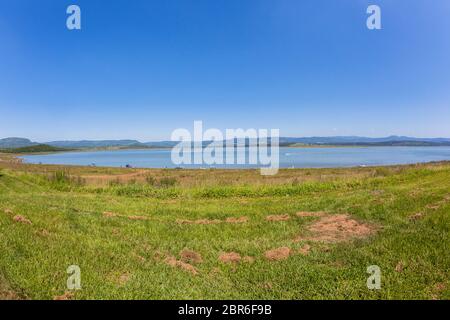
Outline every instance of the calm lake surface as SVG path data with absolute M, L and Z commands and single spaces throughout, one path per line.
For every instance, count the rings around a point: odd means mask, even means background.
M 369 166 L 382 165 L 407 164 L 435 161 L 450 160 L 450 147 L 337 147 L 315 148 L 298 148 L 282 147 L 279 154 L 280 168 L 316 168 L 339 167 Z M 171 160 L 171 149 L 144 149 L 138 150 L 99 151 L 91 152 L 73 152 L 38 155 L 29 155 L 20 157 L 27 163 L 40 164 L 81 165 L 85 166 L 89 165 L 113 167 L 123 167 L 127 165 L 143 168 L 172 168 L 176 167 L 191 168 L 206 168 L 208 165 L 174 165 Z M 258 165 L 212 165 L 216 168 L 252 168 L 259 167 Z

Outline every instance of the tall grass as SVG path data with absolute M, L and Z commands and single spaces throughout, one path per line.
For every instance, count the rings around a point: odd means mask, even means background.
M 53 187 L 58 190 L 68 190 L 77 187 L 83 186 L 85 183 L 84 179 L 78 176 L 73 176 L 69 175 L 66 171 L 56 171 L 47 176 L 47 180 L 50 184 Z

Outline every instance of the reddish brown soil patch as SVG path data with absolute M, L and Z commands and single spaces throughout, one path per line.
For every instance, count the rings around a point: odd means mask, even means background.
M 118 215 L 118 214 L 111 212 L 103 212 L 103 217 L 108 218 L 113 217 L 117 217 Z
M 241 259 L 241 255 L 235 252 L 230 252 L 228 253 L 222 253 L 219 257 L 219 261 L 223 262 L 224 263 L 238 263 Z
M 176 222 L 178 224 L 197 224 L 201 225 L 218 224 L 222 222 L 222 221 L 215 219 L 212 220 L 208 219 L 189 220 L 185 219 L 177 219 Z
M 193 266 L 189 264 L 182 261 L 178 260 L 174 257 L 169 257 L 165 259 L 166 264 L 167 264 L 173 267 L 177 267 L 184 270 L 189 272 L 193 275 L 197 275 L 198 273 L 197 269 Z
M 243 223 L 248 222 L 248 218 L 244 216 L 237 218 L 231 217 L 227 218 L 226 221 L 228 223 Z
M 148 217 L 142 216 L 128 216 L 128 219 L 133 220 L 148 220 Z
M 324 212 L 318 211 L 320 212 L 297 212 L 296 215 L 298 217 L 320 217 L 325 215 L 325 212 Z
M 203 260 L 200 254 L 194 251 L 186 249 L 183 249 L 180 253 L 180 257 L 181 261 L 188 263 L 194 263 L 192 264 L 202 263 L 203 261 Z
M 13 219 L 15 222 L 27 224 L 32 224 L 32 222 L 28 219 L 25 217 L 21 215 L 17 215 L 13 217 Z
M 290 216 L 286 214 L 284 215 L 270 215 L 266 217 L 266 220 L 269 221 L 286 221 L 290 219 Z
M 291 253 L 291 249 L 287 247 L 281 247 L 279 248 L 270 250 L 265 252 L 265 258 L 271 261 L 278 261 L 287 259 Z
M 328 242 L 335 242 L 346 241 L 355 238 L 363 238 L 373 233 L 373 229 L 367 225 L 359 222 L 351 218 L 345 214 L 340 214 L 338 215 L 332 215 L 323 217 L 309 226 L 307 230 L 311 233 L 311 236 L 297 238 L 297 240 L 304 240 Z
M 303 247 L 298 250 L 300 254 L 304 255 L 308 255 L 310 252 L 311 247 L 307 244 L 306 243 Z
M 63 294 L 64 295 L 56 296 L 52 299 L 55 300 L 60 300 L 58 301 L 65 300 L 69 300 L 73 299 L 74 295 L 72 292 L 68 292 L 68 291 Z

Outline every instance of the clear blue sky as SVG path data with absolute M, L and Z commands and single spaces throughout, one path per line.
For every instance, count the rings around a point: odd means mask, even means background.
M 102 139 L 135 138 L 143 141 L 168 139 L 174 129 L 182 127 L 191 128 L 194 120 L 203 120 L 206 127 L 227 128 L 280 128 L 282 136 L 345 135 L 382 136 L 394 134 L 427 137 L 441 136 L 450 137 L 450 1 L 446 0 L 198 0 L 38 0 L 1 0 L 0 5 L 0 137 L 14 136 L 27 137 L 36 141 L 67 139 Z M 66 7 L 71 4 L 80 5 L 82 12 L 82 31 L 69 31 L 66 27 Z M 371 31 L 366 28 L 366 9 L 369 4 L 378 4 L 382 10 L 382 31 Z

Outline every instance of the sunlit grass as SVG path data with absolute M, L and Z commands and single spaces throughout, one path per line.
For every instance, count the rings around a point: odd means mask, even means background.
M 74 299 L 172 299 L 176 298 L 199 299 L 237 298 L 248 299 L 434 299 L 449 299 L 450 243 L 450 164 L 443 164 L 382 168 L 303 170 L 282 170 L 279 177 L 270 178 L 260 177 L 254 169 L 240 172 L 220 170 L 145 170 L 132 180 L 116 178 L 131 171 L 124 170 L 83 168 L 17 165 L 4 165 L 0 177 L 0 297 L 7 289 L 24 298 L 51 299 L 66 292 L 67 269 L 68 265 L 80 265 L 83 289 L 74 293 Z M 347 214 L 359 221 L 375 227 L 376 233 L 365 238 L 343 243 L 308 242 L 312 249 L 308 255 L 295 254 L 282 261 L 271 262 L 264 258 L 264 251 L 285 246 L 297 252 L 306 242 L 294 242 L 316 218 L 299 218 L 294 214 L 299 211 L 323 211 L 329 214 Z M 183 249 L 190 249 L 201 255 L 203 262 L 196 264 L 197 275 L 167 264 L 164 259 L 170 256 L 177 258 Z M 373 291 L 366 288 L 368 265 L 379 265 L 382 271 L 382 289 Z M 225 264 L 217 260 L 222 252 L 234 252 L 255 258 L 253 263 Z M 88 177 L 93 174 L 112 175 L 112 183 L 100 184 Z M 177 220 L 194 220 L 203 219 L 221 221 L 215 224 L 179 224 Z M 275 222 L 266 221 L 266 215 L 288 214 L 291 220 Z M 244 217 L 249 219 L 244 223 L 225 223 L 227 218 Z M 21 215 L 31 220 L 32 224 L 14 222 L 14 215 Z M 410 217 L 420 213 L 418 220 Z M 115 214 L 108 217 L 105 212 Z

